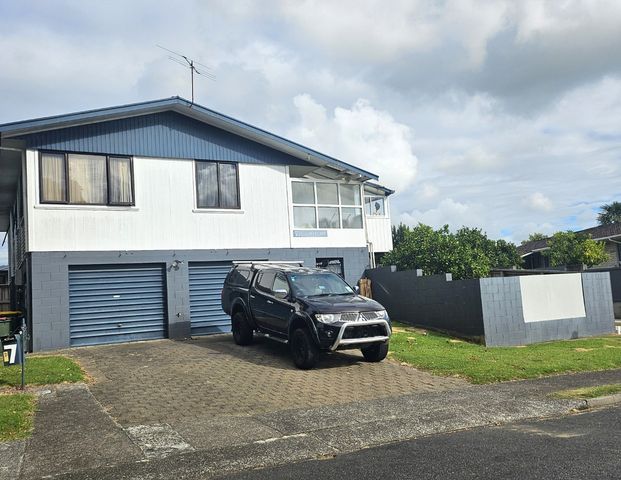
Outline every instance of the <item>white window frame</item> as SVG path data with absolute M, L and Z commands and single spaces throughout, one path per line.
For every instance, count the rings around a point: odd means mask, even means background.
M 363 230 L 365 227 L 364 197 L 363 184 L 354 183 L 327 179 L 315 179 L 295 178 L 291 177 L 291 221 L 294 230 Z M 295 227 L 294 207 L 315 207 L 316 228 Z M 293 200 L 293 182 L 304 183 L 313 183 L 314 203 L 295 203 Z M 316 183 L 337 184 L 337 190 L 338 204 L 319 204 L 318 201 Z M 335 228 L 323 227 L 319 227 L 319 219 L 318 208 L 327 207 L 338 208 L 339 214 L 339 226 Z M 343 215 L 342 208 L 356 208 L 360 209 L 362 223 L 360 227 L 352 228 L 343 228 Z M 360 205 L 346 204 L 341 203 L 341 185 L 358 186 L 360 201 Z
M 364 199 L 371 198 L 382 198 L 384 205 L 384 213 L 381 215 L 367 214 L 366 209 L 363 210 L 365 210 L 364 215 L 365 213 L 366 218 L 372 218 L 370 219 L 376 218 L 378 219 L 383 218 L 388 218 L 388 214 L 387 197 L 379 194 L 371 194 L 366 193 L 365 192 Z

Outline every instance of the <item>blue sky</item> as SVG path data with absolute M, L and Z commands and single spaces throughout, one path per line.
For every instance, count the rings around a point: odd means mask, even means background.
M 305 144 L 379 174 L 381 182 L 397 190 L 393 203 L 393 222 L 478 226 L 493 237 L 519 241 L 531 233 L 592 226 L 601 204 L 621 199 L 621 2 L 613 0 L 548 2 L 531 0 L 433 1 L 411 0 L 270 1 L 60 1 L 7 1 L 0 3 L 0 122 L 4 122 L 177 95 L 190 97 L 188 74 L 155 44 L 185 53 L 209 65 L 217 80 L 198 79 L 196 83 L 196 102 Z

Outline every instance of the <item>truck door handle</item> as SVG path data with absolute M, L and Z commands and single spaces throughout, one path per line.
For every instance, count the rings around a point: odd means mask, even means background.
M 273 301 L 269 300 L 267 300 L 268 305 L 269 304 L 273 304 Z
M 256 297 L 254 295 L 250 295 L 250 298 L 254 299 Z

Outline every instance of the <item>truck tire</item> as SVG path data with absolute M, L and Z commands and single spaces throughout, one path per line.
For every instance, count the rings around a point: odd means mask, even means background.
M 291 351 L 295 365 L 300 369 L 306 370 L 314 367 L 317 362 L 319 352 L 317 347 L 313 341 L 307 329 L 303 328 L 296 328 L 291 335 L 290 344 Z
M 239 311 L 240 312 L 235 313 L 232 319 L 232 328 L 233 338 L 236 344 L 242 346 L 250 345 L 253 340 L 253 330 L 248 323 L 246 316 L 243 312 Z
M 361 349 L 363 355 L 366 361 L 371 362 L 380 362 L 386 358 L 389 348 L 389 342 L 380 343 L 371 345 L 367 347 Z

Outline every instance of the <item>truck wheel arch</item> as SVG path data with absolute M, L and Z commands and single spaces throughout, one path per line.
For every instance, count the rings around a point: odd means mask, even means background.
M 291 319 L 289 323 L 288 334 L 288 338 L 290 338 L 294 330 L 298 328 L 306 328 L 309 332 L 315 343 L 319 345 L 319 339 L 317 331 L 315 326 L 311 319 L 305 316 L 296 313 Z

